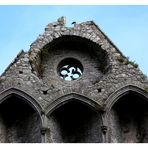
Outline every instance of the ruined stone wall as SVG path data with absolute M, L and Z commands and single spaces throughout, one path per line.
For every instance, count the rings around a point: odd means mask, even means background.
M 121 94 L 127 91 L 129 94 L 132 90 L 140 94 L 144 99 L 148 98 L 148 79 L 140 70 L 134 62 L 129 61 L 109 39 L 99 28 L 93 21 L 83 22 L 85 23 L 76 24 L 72 27 L 66 27 L 64 18 L 60 18 L 57 22 L 51 23 L 47 25 L 43 34 L 38 37 L 36 41 L 32 43 L 28 52 L 21 51 L 12 63 L 8 67 L 4 73 L 0 76 L 0 104 L 8 97 L 6 96 L 20 91 L 23 96 L 20 96 L 25 100 L 27 97 L 31 104 L 37 111 L 38 116 L 34 117 L 31 124 L 36 126 L 32 127 L 28 127 L 28 130 L 32 129 L 32 134 L 27 142 L 32 142 L 39 138 L 32 135 L 40 132 L 37 126 L 33 123 L 38 121 L 36 120 L 41 120 L 41 129 L 42 142 L 62 142 L 59 126 L 55 118 L 51 117 L 50 114 L 57 106 L 68 100 L 73 99 L 80 100 L 84 102 L 97 110 L 100 115 L 99 119 L 101 122 L 99 130 L 102 132 L 98 139 L 104 142 L 122 142 L 120 133 L 115 129 L 119 129 L 120 125 L 115 111 L 111 109 L 116 99 L 120 97 Z M 61 79 L 58 73 L 58 67 L 61 61 L 67 58 L 73 58 L 79 61 L 83 67 L 83 72 L 81 77 L 76 80 L 68 82 Z M 0 141 L 4 143 L 5 130 L 3 120 L 1 120 L 0 124 L 2 135 L 0 132 Z M 98 136 L 93 128 L 88 131 L 94 133 L 94 137 Z M 145 117 L 142 122 L 147 126 L 147 121 Z M 94 126 L 96 126 L 97 121 L 94 121 Z M 71 93 L 72 97 L 66 97 Z M 142 141 L 147 141 L 146 138 Z M 110 113 L 110 116 L 106 116 Z M 57 130 L 57 132 L 52 132 Z
M 55 23 L 47 25 L 46 30 L 44 34 L 39 36 L 37 40 L 32 44 L 29 53 L 22 53 L 20 57 L 16 58 L 16 60 L 1 77 L 1 83 L 0 87 L 1 92 L 6 89 L 12 87 L 20 88 L 29 94 L 33 96 L 45 107 L 48 101 L 58 98 L 61 96 L 65 95 L 70 92 L 75 92 L 81 94 L 97 101 L 98 103 L 103 105 L 105 101 L 114 91 L 127 85 L 132 84 L 141 88 L 147 90 L 147 83 L 148 85 L 147 77 L 143 75 L 139 68 L 135 68 L 132 64 L 128 63 L 126 58 L 123 58 L 122 54 L 118 52 L 118 50 L 111 44 L 107 40 L 107 39 L 101 31 L 97 29 L 95 25 L 91 22 L 85 22 L 87 23 L 75 24 L 74 28 L 70 28 L 66 27 L 62 24 Z M 89 59 L 89 57 L 86 56 L 84 60 L 86 63 L 84 68 L 90 70 L 86 77 L 90 76 L 89 80 L 92 79 L 93 85 L 87 86 L 87 90 L 84 86 L 83 91 L 77 87 L 77 83 L 73 83 L 73 86 L 76 85 L 75 89 L 71 88 L 72 87 L 66 88 L 62 88 L 58 91 L 56 87 L 52 88 L 52 86 L 46 86 L 42 79 L 38 77 L 37 73 L 34 69 L 35 65 L 39 63 L 38 59 L 40 51 L 45 45 L 51 42 L 56 38 L 62 37 L 62 35 L 66 36 L 67 35 L 82 37 L 84 39 L 88 39 L 98 44 L 98 49 L 95 50 L 100 50 L 100 47 L 105 51 L 107 52 L 108 56 L 106 57 L 108 61 L 109 72 L 101 77 L 101 79 L 96 80 L 99 76 L 99 71 L 92 69 L 95 65 L 88 65 L 93 63 L 94 57 L 93 59 L 90 57 L 90 62 L 85 59 Z M 49 60 L 53 62 L 51 59 L 51 57 L 55 60 L 54 64 L 49 62 L 48 66 L 52 66 L 46 68 L 47 74 L 44 75 L 51 77 L 49 81 L 55 80 L 51 76 L 56 76 L 57 72 L 56 71 L 56 67 L 60 61 L 60 57 L 64 58 L 68 56 L 75 56 L 75 55 L 74 51 L 70 51 L 65 53 L 58 53 L 53 49 L 49 55 Z M 52 89 L 51 93 L 49 90 L 49 95 L 45 96 L 42 91 L 45 89 Z M 48 73 L 49 69 L 54 65 L 54 69 L 52 74 Z M 83 61 L 84 55 L 83 57 L 78 53 L 76 56 Z M 98 89 L 101 89 L 101 92 L 98 93 Z M 95 63 L 100 64 L 97 60 Z M 87 51 L 83 54 L 87 55 Z M 88 81 L 86 78 L 84 81 Z M 83 82 L 81 85 L 85 85 Z

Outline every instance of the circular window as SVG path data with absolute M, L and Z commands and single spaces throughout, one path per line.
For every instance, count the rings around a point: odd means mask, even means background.
M 66 58 L 68 59 L 64 59 L 63 62 L 62 60 L 58 67 L 58 72 L 61 78 L 66 81 L 72 81 L 77 79 L 80 78 L 83 72 L 83 67 L 81 63 L 77 60 L 73 58 Z

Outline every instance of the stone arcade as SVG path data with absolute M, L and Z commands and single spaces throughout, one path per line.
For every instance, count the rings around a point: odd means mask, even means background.
M 65 18 L 61 17 L 55 22 L 47 25 L 43 34 L 38 37 L 36 41 L 32 43 L 28 52 L 21 51 L 0 77 L 0 142 L 5 143 L 72 143 L 127 143 L 148 142 L 148 79 L 139 69 L 135 63 L 128 60 L 110 40 L 99 28 L 93 21 L 84 22 L 79 24 L 75 23 L 73 27 L 65 27 Z

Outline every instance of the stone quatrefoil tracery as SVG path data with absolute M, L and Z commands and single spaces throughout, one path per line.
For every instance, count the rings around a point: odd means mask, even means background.
M 60 70 L 60 74 L 61 78 L 67 81 L 70 81 L 75 80 L 81 77 L 82 73 L 80 69 L 81 68 L 76 67 L 78 66 L 70 65 L 67 65 L 63 66 Z
M 64 60 L 60 63 L 59 70 L 59 74 L 62 79 L 66 81 L 72 81 L 77 79 L 81 77 L 83 72 L 83 67 L 81 63 L 77 60 L 72 58 L 68 58 Z

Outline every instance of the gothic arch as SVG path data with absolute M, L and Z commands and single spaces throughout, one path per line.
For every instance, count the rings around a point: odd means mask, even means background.
M 148 119 L 147 121 L 148 113 L 148 93 L 144 90 L 143 89 L 136 86 L 130 85 L 128 85 L 118 90 L 112 95 L 109 98 L 106 105 L 106 118 L 109 129 L 108 137 L 109 142 L 130 143 L 147 143 L 147 139 L 148 135 L 147 129 Z
M 24 99 L 22 100 L 27 101 L 27 104 L 28 102 L 30 106 L 31 105 L 39 114 L 40 116 L 42 109 L 42 108 L 39 103 L 40 102 L 38 102 L 31 96 L 22 90 L 21 90 L 17 88 L 10 88 L 6 90 L 4 90 L 4 91 L 0 93 L 0 103 L 1 103 L 5 100 L 12 95 L 16 95 L 17 96 L 22 98 L 20 99 Z
M 129 93 L 130 92 L 134 92 L 139 95 L 143 96 L 143 97 L 147 102 L 148 100 L 148 93 L 143 89 L 137 86 L 131 85 L 127 85 L 125 86 L 121 88 L 120 88 L 112 94 L 111 94 L 105 103 L 105 108 L 104 110 L 108 111 L 106 112 L 110 111 L 110 110 L 115 103 L 123 96 Z
M 62 105 L 72 100 L 76 100 L 81 101 L 81 102 L 86 104 L 87 105 L 97 112 L 101 110 L 102 110 L 102 106 L 96 102 L 86 97 L 79 94 L 73 93 L 66 95 L 59 98 L 54 101 L 47 107 L 46 111 L 45 111 L 47 115 L 49 115 L 55 110 Z
M 31 143 L 29 142 L 34 143 L 42 142 L 41 130 L 43 122 L 43 120 L 41 114 L 42 109 L 38 102 L 32 97 L 26 93 L 19 89 L 15 88 L 10 88 L 0 93 L 0 119 L 1 117 L 0 127 L 2 131 L 0 135 L 1 139 L 0 137 L 1 142 L 12 143 Z M 31 137 L 33 133 L 34 137 Z
M 69 94 L 58 99 L 51 104 L 46 111 L 48 119 L 48 126 L 50 129 L 50 133 L 46 134 L 53 139 L 49 142 L 64 143 L 72 143 L 95 143 L 99 143 L 103 142 L 101 127 L 103 123 L 102 122 L 101 113 L 99 112 L 101 108 L 100 105 L 89 99 L 83 96 L 76 94 Z

